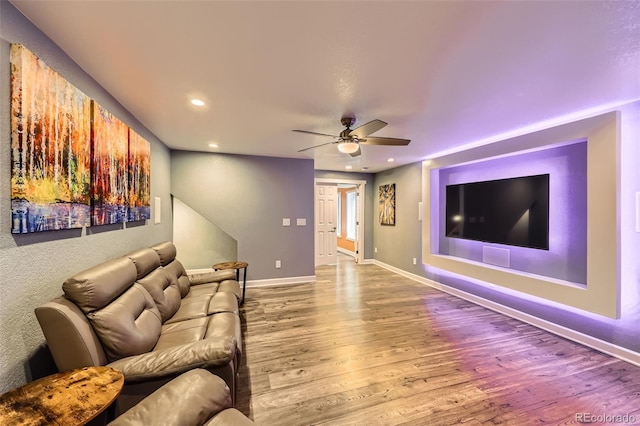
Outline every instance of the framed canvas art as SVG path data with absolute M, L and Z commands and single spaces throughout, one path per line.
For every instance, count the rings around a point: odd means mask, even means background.
M 395 208 L 395 184 L 379 185 L 379 214 L 380 224 L 394 226 L 396 221 Z
M 90 99 L 22 45 L 13 44 L 10 52 L 11 74 L 11 187 L 12 233 L 26 233 L 77 228 L 89 226 L 90 208 Z
M 128 170 L 129 182 L 128 211 L 128 221 L 136 221 L 150 219 L 150 143 L 143 138 L 130 128 L 129 130 Z
M 126 222 L 128 217 L 128 205 L 127 201 L 128 191 L 128 127 L 120 120 L 95 101 L 92 101 L 92 149 L 91 198 L 91 225 L 105 225 Z

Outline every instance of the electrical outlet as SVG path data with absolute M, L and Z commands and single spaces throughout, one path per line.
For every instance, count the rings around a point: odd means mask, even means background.
M 276 260 L 275 265 L 276 269 L 282 268 L 281 267 L 281 262 L 280 260 Z
M 417 265 L 417 259 L 415 258 L 413 258 L 413 265 Z
M 377 247 L 374 248 L 374 253 L 377 253 L 378 251 Z

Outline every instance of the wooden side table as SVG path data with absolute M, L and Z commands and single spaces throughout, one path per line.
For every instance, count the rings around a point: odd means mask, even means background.
M 5 425 L 83 425 L 95 418 L 109 407 L 121 392 L 124 382 L 124 375 L 119 371 L 105 366 L 93 366 L 56 374 L 28 383 L 21 387 L 10 391 L 0 396 L 0 424 Z
M 239 261 L 232 261 L 230 262 L 224 262 L 215 264 L 211 267 L 215 270 L 234 269 L 236 272 L 236 279 L 239 283 L 240 279 L 240 269 L 244 269 L 243 278 L 242 297 L 241 301 L 241 305 L 244 304 L 246 287 L 246 283 L 248 263 Z

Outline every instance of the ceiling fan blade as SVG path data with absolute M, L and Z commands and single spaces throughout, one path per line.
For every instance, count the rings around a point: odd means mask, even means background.
M 296 132 L 308 134 L 320 136 L 326 136 L 335 138 L 339 138 L 339 136 L 322 133 L 315 132 L 302 130 L 293 130 L 291 131 Z
M 359 144 L 376 145 L 404 146 L 408 145 L 411 141 L 407 139 L 392 138 L 382 137 L 369 137 L 363 140 L 359 140 Z
M 350 132 L 349 135 L 358 138 L 358 139 L 367 137 L 369 135 L 381 129 L 387 125 L 387 123 L 378 119 L 371 121 L 360 126 Z
M 358 150 L 354 152 L 349 154 L 351 157 L 355 157 L 360 156 L 362 152 L 361 151 L 360 147 L 358 147 Z
M 317 145 L 310 147 L 299 150 L 296 152 L 301 152 L 316 148 L 327 145 L 331 144 L 335 144 L 335 142 L 327 142 L 329 143 L 325 143 L 318 145 Z

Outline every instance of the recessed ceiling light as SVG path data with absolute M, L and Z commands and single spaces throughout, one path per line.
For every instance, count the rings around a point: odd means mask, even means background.
M 195 98 L 190 100 L 190 103 L 195 106 L 199 106 L 200 107 L 205 105 L 204 101 L 203 101 L 199 99 L 195 99 Z
M 364 171 L 369 169 L 369 167 L 362 167 L 363 172 Z
M 351 165 L 347 165 L 346 167 L 345 165 L 345 169 L 350 170 L 353 168 Z
M 218 148 L 219 146 L 218 144 L 214 143 L 210 143 L 207 145 L 211 148 Z
M 387 162 L 394 162 L 394 158 L 389 158 L 388 157 Z

